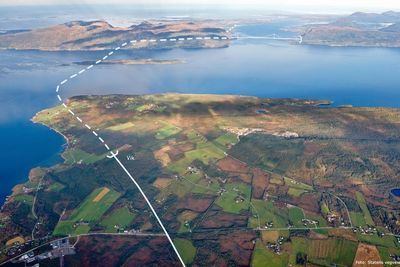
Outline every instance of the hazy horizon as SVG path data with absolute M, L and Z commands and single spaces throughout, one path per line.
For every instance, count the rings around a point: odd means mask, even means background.
M 70 1 L 66 0 L 39 0 L 35 1 L 29 0 L 13 0 L 15 1 L 0 0 L 0 6 L 16 7 L 33 6 L 87 6 L 106 5 L 112 8 L 118 8 L 118 6 L 136 6 L 154 8 L 167 9 L 180 7 L 193 9 L 203 7 L 231 10 L 250 9 L 255 8 L 261 11 L 266 11 L 300 13 L 350 13 L 358 11 L 367 12 L 382 12 L 390 10 L 400 11 L 400 1 L 388 0 L 368 0 L 364 1 L 354 0 L 350 0 L 341 2 L 330 0 L 309 0 L 305 1 L 291 0 L 276 0 L 270 1 L 252 0 L 248 1 L 230 0 L 224 0 L 216 2 L 209 0 L 198 1 L 180 0 L 151 0 L 147 1 L 143 0 L 133 0 L 135 1 L 121 0 L 114 1 L 106 0 L 90 0 L 82 1 L 74 0 Z

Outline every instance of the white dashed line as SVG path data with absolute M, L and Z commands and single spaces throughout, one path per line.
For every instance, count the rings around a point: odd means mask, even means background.
M 146 201 L 152 212 L 163 230 L 180 261 L 183 266 L 185 267 L 185 264 L 182 259 L 172 240 L 164 226 L 146 195 L 144 193 L 140 186 L 119 160 L 116 153 L 111 152 L 111 156 L 110 157 L 115 159 L 123 169 L 139 190 Z M 177 39 L 175 38 L 161 38 L 157 41 L 163 42 L 169 41 L 173 42 L 177 41 L 192 40 L 194 39 L 199 40 L 210 40 L 211 37 L 189 37 L 185 38 L 181 37 Z M 72 110 L 68 108 L 66 104 L 62 101 L 61 96 L 57 93 L 57 97 L 62 103 L 62 106 L 67 109 L 70 114 L 71 114 L 88 129 L 91 130 L 91 128 L 88 124 L 84 124 L 82 119 L 76 115 Z M 93 64 L 81 70 L 77 73 L 70 76 L 70 80 L 74 78 L 78 75 L 94 67 Z M 98 134 L 94 129 L 92 132 L 99 140 L 104 146 L 108 151 L 110 148 Z M 114 51 L 111 51 L 101 59 L 96 61 L 96 65 L 102 62 L 102 60 L 106 60 L 109 56 L 113 55 Z M 56 88 L 56 92 L 58 93 L 60 86 L 66 83 L 69 79 L 64 79 Z M 157 42 L 156 39 L 141 39 L 140 42 Z M 128 44 L 125 42 L 120 46 L 115 48 L 114 50 L 117 51 Z M 224 40 L 229 39 L 226 37 L 213 37 L 211 38 L 216 40 L 220 39 Z M 137 40 L 132 40 L 129 42 L 133 44 L 137 43 Z

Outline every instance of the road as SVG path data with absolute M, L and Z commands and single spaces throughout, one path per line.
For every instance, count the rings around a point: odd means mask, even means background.
M 190 42 L 200 40 L 227 40 L 229 37 L 221 36 L 223 37 L 215 36 L 189 36 L 191 37 L 179 38 L 172 38 L 150 39 L 136 39 L 125 42 L 106 54 L 95 62 L 95 64 L 90 65 L 71 75 L 59 83 L 56 87 L 56 94 L 57 98 L 64 108 L 85 128 L 91 131 L 95 138 L 97 138 L 104 147 L 111 153 L 108 157 L 114 159 L 130 179 L 135 185 L 145 200 L 170 243 L 178 258 L 182 266 L 186 266 L 179 252 L 173 242 L 169 234 L 151 203 L 139 184 L 127 169 L 117 156 L 118 151 L 114 152 L 108 145 L 98 132 L 94 131 L 91 126 L 83 121 L 67 104 L 63 99 L 60 94 L 61 89 L 71 80 L 81 76 L 83 74 L 107 59 L 115 53 L 125 47 L 134 46 L 139 43 L 171 43 Z

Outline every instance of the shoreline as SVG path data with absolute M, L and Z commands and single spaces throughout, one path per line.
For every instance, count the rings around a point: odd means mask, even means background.
M 37 124 L 38 125 L 42 125 L 46 127 L 48 129 L 63 137 L 64 141 L 63 144 L 61 144 L 59 152 L 56 153 L 51 156 L 59 156 L 62 161 L 51 165 L 52 166 L 44 166 L 36 165 L 29 168 L 27 175 L 23 176 L 25 177 L 19 181 L 10 188 L 10 193 L 7 195 L 5 195 L 4 201 L 0 201 L 0 212 L 3 208 L 5 204 L 6 205 L 9 199 L 13 197 L 14 197 L 15 194 L 18 194 L 18 190 L 22 185 L 31 180 L 31 173 L 37 169 L 45 169 L 52 168 L 64 162 L 65 158 L 63 157 L 63 153 L 67 150 L 70 144 L 70 143 L 67 137 L 63 134 L 57 130 L 43 123 L 34 121 L 34 118 L 42 111 L 39 111 L 29 120 L 33 125 Z

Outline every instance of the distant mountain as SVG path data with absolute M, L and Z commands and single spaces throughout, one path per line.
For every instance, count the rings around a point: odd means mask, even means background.
M 303 27 L 304 30 L 302 34 L 303 38 L 303 44 L 327 45 L 334 46 L 358 46 L 381 47 L 400 47 L 400 12 L 389 11 L 381 14 L 357 12 L 349 16 L 338 19 L 330 23 L 326 24 L 310 25 L 306 27 Z
M 174 37 L 178 38 L 188 36 L 227 36 L 228 34 L 221 25 L 213 22 L 191 22 L 187 21 L 179 22 L 144 22 L 140 24 L 131 26 L 127 28 L 115 27 L 104 21 L 74 21 L 45 28 L 31 30 L 3 32 L 0 36 L 0 49 L 28 49 L 54 51 L 69 50 L 99 50 L 110 49 L 124 42 L 134 39 L 167 38 Z M 167 46 L 214 47 L 226 46 L 228 41 L 221 41 L 217 42 L 210 40 L 205 41 L 195 41 L 188 43 L 166 43 Z M 141 43 L 136 46 L 141 47 L 152 47 L 156 48 L 158 44 Z

